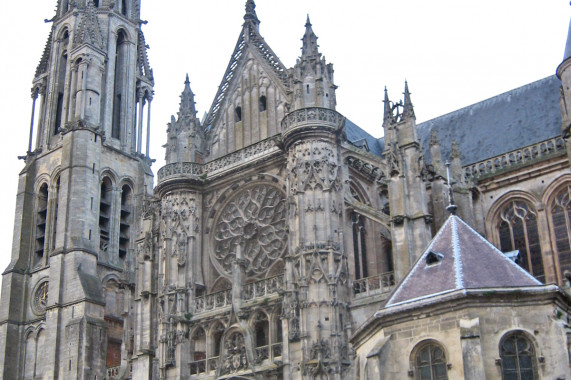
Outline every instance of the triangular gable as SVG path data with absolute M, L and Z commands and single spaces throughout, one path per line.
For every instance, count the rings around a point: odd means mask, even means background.
M 523 269 L 508 258 L 500 251 L 458 217 L 450 216 L 428 247 L 394 291 L 386 303 L 386 307 L 412 302 L 462 289 L 541 286 L 540 282 Z
M 215 123 L 219 115 L 218 111 L 222 108 L 229 91 L 233 86 L 238 69 L 243 66 L 247 56 L 246 51 L 249 50 L 253 52 L 272 74 L 274 78 L 284 89 L 290 87 L 287 79 L 287 69 L 263 38 L 259 33 L 257 25 L 254 23 L 246 21 L 243 26 L 241 33 L 231 57 L 216 95 L 206 118 L 205 127 L 209 128 Z

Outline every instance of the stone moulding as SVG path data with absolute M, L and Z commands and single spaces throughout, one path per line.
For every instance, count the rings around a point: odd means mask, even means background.
M 464 167 L 465 174 L 465 178 L 475 180 L 512 168 L 516 168 L 526 164 L 543 160 L 564 153 L 566 149 L 565 141 L 559 136 L 528 146 L 512 151 L 478 162 L 468 165 Z
M 315 127 L 330 129 L 337 131 L 343 128 L 345 123 L 345 118 L 339 113 L 331 109 L 316 107 L 310 107 L 297 110 L 286 115 L 282 121 L 282 128 L 284 135 L 288 134 L 297 129 L 304 129 L 308 127 L 313 128 L 317 128 Z
M 272 137 L 251 145 L 240 150 L 204 164 L 189 162 L 177 162 L 165 165 L 157 171 L 158 183 L 168 180 L 178 178 L 192 179 L 202 181 L 214 177 L 245 164 L 250 164 L 267 159 L 272 155 L 277 153 L 281 150 L 277 145 L 274 137 Z

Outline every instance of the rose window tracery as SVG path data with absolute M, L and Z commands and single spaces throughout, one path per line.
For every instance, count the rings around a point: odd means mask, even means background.
M 278 259 L 282 257 L 286 247 L 287 238 L 286 221 L 286 206 L 284 193 L 275 186 L 263 184 L 246 188 L 229 201 L 221 211 L 214 228 L 214 256 L 221 269 L 227 273 L 232 273 L 232 264 L 240 247 L 240 259 L 244 260 L 247 276 L 257 276 L 265 274 L 270 266 Z

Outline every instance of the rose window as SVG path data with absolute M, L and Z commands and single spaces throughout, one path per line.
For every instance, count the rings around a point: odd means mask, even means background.
M 258 185 L 244 190 L 231 199 L 222 210 L 214 227 L 214 256 L 221 269 L 227 273 L 232 273 L 232 264 L 240 247 L 241 257 L 245 262 L 247 276 L 256 276 L 264 274 L 273 263 L 282 256 L 285 250 L 287 240 L 286 225 L 286 210 L 285 195 L 276 187 L 269 185 Z

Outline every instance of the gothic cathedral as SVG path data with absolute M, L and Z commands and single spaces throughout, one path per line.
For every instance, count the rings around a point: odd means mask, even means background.
M 177 115 L 168 122 L 165 165 L 153 176 L 149 154 L 150 117 L 154 80 L 140 18 L 141 0 L 58 0 L 53 26 L 33 81 L 31 139 L 19 181 L 11 263 L 3 273 L 0 313 L 0 376 L 5 379 L 156 380 L 254 379 L 258 380 L 441 379 L 571 379 L 571 295 L 571 39 L 555 75 L 418 125 L 407 82 L 402 100 L 392 101 L 384 90 L 383 138 L 374 138 L 337 111 L 333 65 L 322 56 L 308 16 L 299 59 L 288 69 L 261 36 L 254 0 L 247 0 L 242 30 L 208 114 L 200 121 L 187 75 Z

